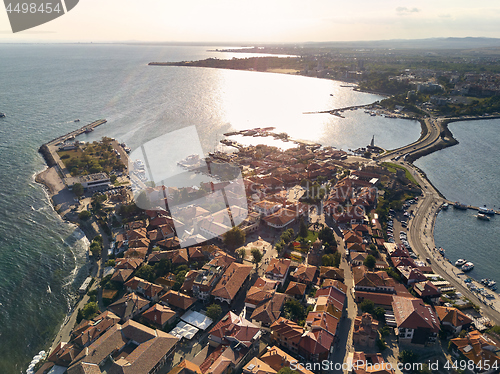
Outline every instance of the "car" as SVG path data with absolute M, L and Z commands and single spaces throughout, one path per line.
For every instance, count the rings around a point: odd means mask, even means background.
M 426 260 L 429 264 L 431 263 L 431 259 L 427 257 Z
M 390 243 L 395 243 L 395 242 L 394 238 L 389 238 L 388 241 Z

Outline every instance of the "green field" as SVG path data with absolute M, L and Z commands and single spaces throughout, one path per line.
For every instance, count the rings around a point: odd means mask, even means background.
M 396 169 L 400 169 L 405 171 L 405 177 L 413 183 L 414 185 L 419 186 L 412 174 L 404 167 L 400 165 L 392 163 L 385 162 L 381 164 L 386 167 L 387 167 L 388 170 L 393 173 L 396 173 Z

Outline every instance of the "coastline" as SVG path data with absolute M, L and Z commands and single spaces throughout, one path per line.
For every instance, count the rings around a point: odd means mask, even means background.
M 69 192 L 63 182 L 56 170 L 56 166 L 50 166 L 35 175 L 34 180 L 46 193 L 50 204 L 56 213 L 65 221 L 70 224 L 74 225 L 81 230 L 89 243 L 97 234 L 92 228 L 80 223 L 75 216 L 71 215 L 68 210 L 62 210 L 64 202 L 58 205 L 58 197 L 61 195 L 67 196 Z M 58 327 L 50 343 L 47 343 L 48 347 L 47 351 L 49 355 L 52 351 L 59 343 L 69 341 L 70 336 L 75 324 L 78 310 L 82 308 L 88 302 L 89 296 L 85 295 L 79 295 L 71 306 L 64 319 Z M 95 277 L 97 273 L 96 263 L 88 262 L 91 266 L 91 275 Z M 93 289 L 96 282 L 94 282 Z

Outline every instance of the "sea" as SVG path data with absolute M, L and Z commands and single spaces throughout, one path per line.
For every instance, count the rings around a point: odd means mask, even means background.
M 500 210 L 500 166 L 497 155 L 500 139 L 500 119 L 486 119 L 470 121 L 452 122 L 448 126 L 454 137 L 459 141 L 458 145 L 435 152 L 416 161 L 415 164 L 424 171 L 432 183 L 447 199 L 478 207 L 486 207 L 496 210 Z M 489 278 L 500 282 L 500 215 L 491 216 L 491 221 L 484 221 L 477 219 L 477 211 L 471 210 L 458 210 L 451 208 L 442 211 L 437 215 L 434 235 L 436 246 L 444 248 L 446 257 L 454 263 L 457 259 L 462 258 L 474 263 L 474 269 L 467 274 L 478 280 Z
M 249 57 L 244 54 L 213 52 L 214 47 L 107 44 L 0 44 L 0 112 L 6 112 L 6 118 L 0 118 L 0 226 L 0 373 L 25 373 L 32 360 L 43 350 L 47 350 L 76 299 L 76 290 L 89 272 L 86 252 L 89 243 L 77 227 L 61 219 L 51 206 L 44 188 L 34 181 L 34 176 L 47 166 L 38 151 L 41 144 L 102 117 L 108 121 L 90 134 L 81 136 L 78 140 L 91 141 L 107 136 L 116 138 L 133 149 L 152 139 L 189 126 L 195 126 L 204 152 L 214 151 L 226 131 L 275 126 L 277 132 L 286 132 L 294 138 L 308 140 L 346 150 L 366 146 L 374 136 L 376 146 L 391 149 L 413 142 L 420 136 L 421 126 L 417 121 L 373 117 L 360 110 L 344 112 L 346 119 L 324 114 L 305 114 L 348 106 L 366 104 L 381 100 L 382 96 L 357 92 L 337 81 L 280 74 L 200 68 L 147 66 L 151 61 L 178 61 L 217 58 Z M 479 222 L 462 214 L 460 220 L 471 224 L 471 245 L 484 240 L 487 235 L 478 235 Z M 498 174 L 478 163 L 476 173 L 498 182 Z M 439 218 L 437 233 L 445 236 L 444 219 Z M 484 223 L 486 231 L 497 226 L 497 222 Z M 493 150 L 486 158 L 494 169 Z M 479 185 L 493 180 L 479 178 L 473 182 Z M 485 253 L 497 250 L 495 246 L 481 248 Z M 478 203 L 496 203 L 485 198 L 478 198 Z M 259 142 L 272 141 L 268 138 L 251 138 Z M 451 251 L 459 246 L 442 244 Z M 477 139 L 480 134 L 473 132 L 472 136 Z M 449 210 L 448 216 L 459 214 Z M 463 159 L 464 169 L 469 160 Z

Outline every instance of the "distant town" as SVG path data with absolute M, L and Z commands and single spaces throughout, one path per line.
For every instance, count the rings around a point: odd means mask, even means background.
M 130 159 L 128 146 L 110 137 L 89 144 L 78 141 L 72 132 L 40 147 L 49 167 L 36 178 L 47 187 L 56 210 L 66 219 L 79 224 L 91 243 L 89 249 L 90 273 L 79 289 L 80 298 L 58 333 L 46 358 L 37 365 L 37 373 L 93 373 L 245 374 L 380 373 L 497 373 L 500 369 L 500 300 L 495 284 L 485 284 L 466 275 L 472 263 L 451 264 L 442 248 L 436 248 L 433 237 L 434 218 L 441 209 L 474 209 L 486 216 L 499 213 L 446 200 L 411 162 L 435 150 L 457 144 L 446 123 L 467 118 L 492 118 L 499 113 L 500 70 L 496 56 L 462 57 L 406 51 L 302 51 L 281 47 L 261 47 L 254 52 L 293 55 L 285 58 L 271 57 L 225 60 L 212 59 L 194 62 L 150 63 L 162 66 L 197 66 L 277 72 L 343 80 L 347 88 L 389 94 L 388 99 L 358 108 L 324 108 L 340 117 L 343 110 L 365 110 L 367 114 L 419 119 L 423 131 L 419 141 L 395 150 L 378 148 L 375 138 L 368 146 L 349 152 L 289 138 L 287 133 L 275 133 L 273 128 L 257 128 L 227 133 L 222 141 L 226 150 L 175 161 L 188 173 L 212 175 L 217 181 L 183 188 L 148 183 L 146 166 L 139 160 Z M 271 137 L 294 146 L 285 150 L 261 144 L 247 146 L 230 138 L 234 136 Z M 243 194 L 233 193 L 224 164 L 241 171 Z M 107 122 L 103 119 L 80 129 L 77 135 Z M 222 202 L 213 196 L 224 195 Z

